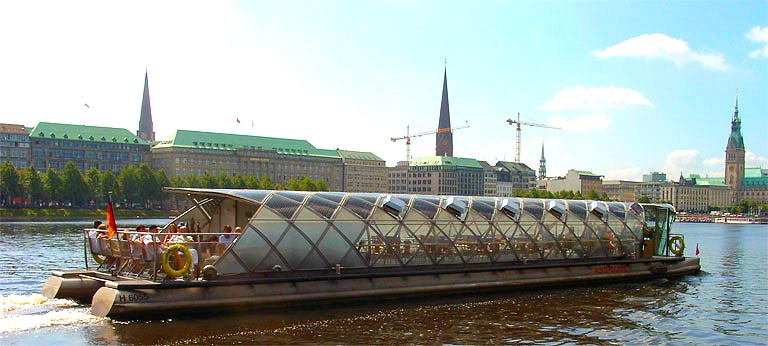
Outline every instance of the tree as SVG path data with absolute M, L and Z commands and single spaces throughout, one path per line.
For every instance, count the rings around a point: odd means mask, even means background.
M 102 173 L 101 172 L 99 180 L 100 182 L 99 186 L 99 190 L 101 194 L 100 198 L 106 199 L 109 193 L 118 194 L 120 189 L 118 180 L 114 173 L 110 171 L 106 171 Z
M 588 200 L 599 200 L 599 195 L 595 190 L 591 189 L 589 189 L 585 197 Z
M 197 175 L 191 174 L 192 175 L 188 175 L 186 178 L 187 187 L 201 187 L 200 180 Z
M 639 203 L 651 203 L 651 202 L 650 198 L 646 195 L 642 195 L 638 200 Z
M 86 182 L 89 187 L 91 194 L 90 198 L 94 200 L 95 202 L 99 202 L 104 194 L 101 190 L 101 183 L 100 185 L 101 174 L 96 167 L 92 167 L 87 170 L 85 176 Z
M 2 202 L 6 205 L 10 205 L 13 197 L 18 197 L 20 194 L 19 176 L 17 170 L 9 161 L 0 164 L 0 197 L 2 198 Z
M 144 208 L 151 208 L 154 200 L 159 199 L 160 195 L 160 191 L 155 174 L 146 163 L 141 163 L 138 168 L 137 173 L 138 189 L 139 187 L 138 198 L 142 203 Z
M 63 184 L 61 179 L 58 173 L 49 166 L 45 175 L 44 184 L 45 188 L 48 192 L 49 202 L 58 205 L 61 201 Z
M 229 176 L 225 173 L 221 173 L 221 174 L 217 176 L 217 183 L 218 187 L 223 188 L 231 188 L 232 186 L 232 181 Z
M 276 188 L 275 187 L 273 183 L 268 176 L 265 175 L 259 180 L 258 189 L 262 189 L 269 190 Z
M 243 178 L 245 182 L 247 190 L 248 189 L 259 189 L 261 188 L 260 181 L 258 177 L 254 175 L 249 175 Z
M 217 180 L 214 176 L 207 172 L 206 172 L 201 176 L 200 181 L 200 186 L 204 188 L 219 188 Z
M 325 181 L 320 179 L 317 179 L 315 182 L 316 191 L 329 191 L 328 187 Z
M 129 165 L 120 172 L 118 179 L 120 190 L 119 198 L 127 202 L 129 208 L 132 208 L 135 203 L 139 200 L 139 180 L 137 170 L 133 165 Z
M 175 187 L 185 187 L 187 186 L 187 182 L 185 178 L 179 175 L 172 177 L 170 181 L 170 186 Z
M 74 205 L 82 206 L 87 196 L 89 195 L 88 190 L 88 186 L 82 174 L 79 169 L 77 169 L 72 161 L 68 161 L 61 173 L 62 187 L 62 195 L 65 201 L 67 201 Z
M 237 189 L 243 189 L 247 187 L 246 182 L 244 178 L 239 174 L 236 175 L 236 176 L 232 178 L 231 183 L 231 187 Z
M 169 179 L 165 173 L 164 170 L 159 170 L 159 171 L 155 173 L 155 175 L 158 187 L 160 191 L 162 195 L 162 188 L 169 187 L 173 186 L 172 185 Z
M 33 206 L 38 206 L 41 201 L 45 198 L 45 191 L 42 180 L 40 176 L 34 167 L 30 165 L 22 172 L 22 184 L 27 192 Z

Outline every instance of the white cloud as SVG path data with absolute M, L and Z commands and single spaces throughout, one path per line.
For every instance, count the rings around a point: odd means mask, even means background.
M 747 167 L 759 167 L 768 166 L 768 158 L 755 155 L 752 151 L 747 150 L 745 154 L 745 163 Z
M 760 43 L 764 44 L 764 46 L 756 50 L 753 51 L 748 55 L 752 58 L 768 57 L 768 26 L 764 27 L 756 26 L 752 28 L 744 36 L 749 40 L 753 42 Z
M 711 158 L 703 161 L 703 164 L 706 166 L 719 166 L 724 167 L 725 161 L 725 159 L 723 158 Z
M 652 34 L 645 34 L 632 38 L 626 40 L 603 50 L 594 51 L 593 54 L 600 58 L 623 57 L 632 57 L 655 58 L 673 61 L 678 67 L 689 63 L 698 63 L 708 68 L 716 70 L 725 70 L 729 68 L 724 62 L 723 54 L 718 53 L 703 53 L 692 51 L 687 42 L 681 39 L 677 39 L 660 33 L 654 33 Z
M 641 169 L 638 167 L 628 167 L 630 168 L 613 169 L 608 171 L 606 175 L 604 180 L 621 180 L 640 181 L 642 176 Z
M 563 116 L 554 116 L 549 119 L 549 123 L 553 126 L 558 127 L 566 131 L 578 133 L 590 132 L 594 131 L 599 132 L 605 131 L 613 120 L 605 114 L 601 113 L 579 116 L 572 118 L 567 118 Z
M 650 106 L 651 102 L 638 91 L 631 89 L 614 86 L 602 87 L 593 87 L 589 88 L 581 86 L 576 86 L 559 90 L 552 99 L 541 107 L 545 110 L 584 110 L 588 111 L 603 110 L 609 110 L 629 106 Z
M 667 154 L 665 162 L 663 166 L 663 170 L 667 175 L 668 179 L 675 180 L 682 173 L 685 175 L 696 171 L 696 167 L 699 162 L 701 162 L 700 153 L 695 149 L 677 149 Z

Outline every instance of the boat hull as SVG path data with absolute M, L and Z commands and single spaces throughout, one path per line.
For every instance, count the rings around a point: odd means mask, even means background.
M 585 264 L 533 265 L 504 269 L 399 275 L 334 277 L 278 280 L 265 282 L 241 282 L 215 281 L 158 283 L 141 280 L 108 282 L 96 291 L 92 300 L 92 314 L 120 318 L 147 318 L 158 315 L 164 316 L 189 310 L 232 310 L 255 309 L 278 306 L 325 303 L 359 299 L 372 300 L 389 299 L 407 296 L 466 294 L 527 288 L 554 287 L 647 280 L 665 277 L 675 277 L 700 272 L 699 258 L 668 258 L 655 260 L 610 262 Z

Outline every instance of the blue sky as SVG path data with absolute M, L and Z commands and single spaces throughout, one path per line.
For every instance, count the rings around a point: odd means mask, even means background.
M 582 1 L 523 2 L 301 1 L 263 2 L 45 2 L 2 2 L 0 6 L 0 42 L 5 53 L 0 57 L 0 122 L 34 125 L 42 121 L 121 127 L 134 131 L 138 128 L 144 72 L 148 69 L 155 130 L 159 139 L 167 138 L 175 129 L 184 129 L 306 139 L 319 148 L 372 151 L 392 165 L 405 158 L 405 143 L 389 141 L 391 137 L 404 135 L 408 124 L 413 133 L 437 128 L 445 58 L 447 65 L 451 120 L 454 127 L 468 122 L 471 127 L 454 132 L 454 155 L 490 161 L 515 159 L 515 130 L 504 121 L 521 111 L 523 120 L 563 127 L 559 130 L 522 127 L 522 161 L 537 170 L 542 142 L 545 146 L 549 175 L 563 175 L 570 168 L 593 171 L 610 179 L 640 179 L 641 174 L 658 169 L 676 178 L 681 172 L 722 175 L 724 152 L 737 89 L 749 166 L 768 166 L 768 5 L 766 1 L 679 2 Z M 412 139 L 413 157 L 434 155 L 435 137 L 428 136 Z

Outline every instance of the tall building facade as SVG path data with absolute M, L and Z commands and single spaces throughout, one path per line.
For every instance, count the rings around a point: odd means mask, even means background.
M 453 148 L 452 131 L 450 121 L 450 117 L 448 97 L 447 78 L 447 68 L 444 72 L 444 78 L 440 111 L 438 128 L 436 136 L 436 156 L 453 156 Z
M 565 177 L 552 178 L 552 179 L 539 180 L 538 183 L 542 184 L 547 191 L 554 193 L 562 191 L 570 191 L 579 192 L 585 196 L 591 189 L 597 193 L 603 193 L 602 176 L 588 171 L 582 171 L 570 169 L 567 173 Z
M 26 126 L 14 124 L 0 124 L 0 162 L 10 162 L 16 168 L 22 169 L 28 167 L 32 159 L 30 143 L 29 130 Z
M 390 179 L 390 193 L 409 193 L 433 195 L 447 195 L 480 196 L 484 195 L 486 178 L 484 168 L 477 159 L 442 156 L 429 156 L 415 159 L 411 163 L 401 162 L 397 167 L 389 169 Z
M 176 130 L 169 140 L 162 141 L 152 147 L 152 166 L 156 169 L 163 169 L 169 177 L 208 174 L 215 175 L 226 174 L 232 176 L 237 174 L 246 175 L 266 176 L 273 182 L 280 184 L 305 176 L 313 180 L 324 180 L 331 191 L 343 191 L 343 162 L 337 150 L 318 149 L 305 140 L 290 139 L 182 130 Z
M 150 98 L 148 84 L 148 74 L 145 70 L 145 77 L 143 95 L 140 115 L 139 128 L 137 132 L 137 136 L 145 141 L 150 142 L 155 142 L 155 134 L 153 130 L 153 124 L 151 111 Z
M 500 161 L 495 164 L 496 172 L 496 196 L 514 196 L 515 191 L 527 191 L 536 188 L 536 172 L 525 164 L 512 162 Z
M 148 161 L 149 149 L 149 144 L 126 129 L 92 126 L 41 122 L 33 129 L 29 135 L 33 159 L 32 165 L 40 172 L 49 168 L 57 170 L 62 169 L 68 161 L 72 161 L 77 168 L 84 171 L 93 167 L 101 171 L 110 171 L 116 173 L 130 165 L 138 166 L 142 162 Z
M 336 149 L 342 161 L 343 168 L 343 191 L 348 192 L 368 192 L 383 193 L 388 191 L 388 174 L 385 160 L 370 152 L 364 152 Z

